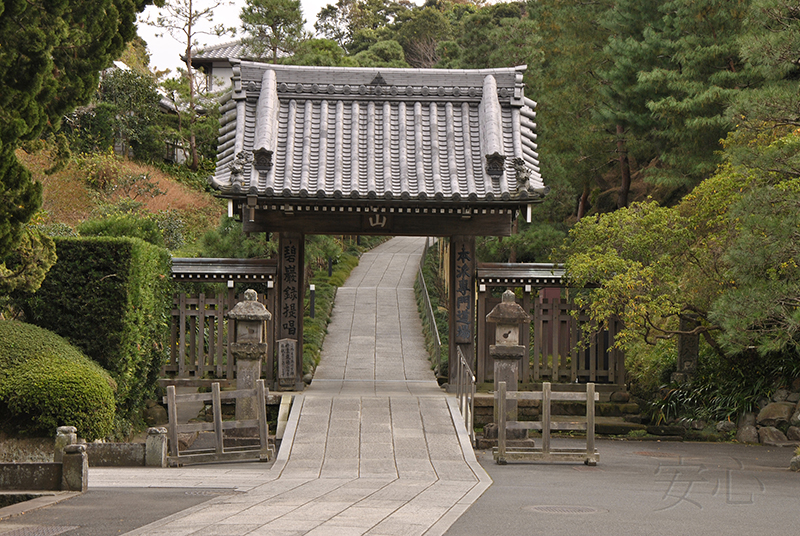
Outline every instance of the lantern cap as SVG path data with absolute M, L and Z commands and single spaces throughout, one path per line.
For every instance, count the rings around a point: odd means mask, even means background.
M 510 290 L 506 290 L 503 294 L 501 303 L 494 307 L 491 312 L 486 315 L 486 321 L 501 324 L 516 324 L 522 322 L 531 322 L 531 317 L 520 305 L 516 303 L 514 293 Z
M 271 319 L 272 315 L 265 306 L 257 301 L 257 294 L 255 290 L 251 289 L 247 289 L 244 294 L 244 300 L 237 303 L 226 315 L 227 318 L 238 320 L 261 321 L 266 321 Z

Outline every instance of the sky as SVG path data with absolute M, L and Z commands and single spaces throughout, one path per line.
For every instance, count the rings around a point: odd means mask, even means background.
M 149 6 L 140 17 L 138 28 L 139 35 L 146 41 L 150 55 L 150 64 L 151 70 L 163 70 L 169 68 L 174 73 L 177 67 L 181 65 L 180 56 L 185 46 L 173 38 L 161 29 L 146 25 L 141 21 L 149 16 L 152 21 L 156 19 L 159 9 L 153 6 Z M 242 36 L 239 26 L 239 14 L 246 3 L 245 0 L 233 0 L 229 6 L 226 2 L 216 9 L 214 15 L 212 23 L 205 23 L 206 31 L 213 25 L 222 24 L 227 27 L 235 26 L 239 30 L 238 37 Z M 329 4 L 335 4 L 337 0 L 301 0 L 301 5 L 306 24 L 306 30 L 313 33 L 313 26 L 317 15 L 322 8 Z M 231 41 L 237 38 L 229 35 L 220 37 L 213 35 L 200 34 L 196 38 L 202 46 L 211 45 Z M 195 0 L 200 7 L 209 5 L 211 1 Z M 156 34 L 165 34 L 160 37 Z

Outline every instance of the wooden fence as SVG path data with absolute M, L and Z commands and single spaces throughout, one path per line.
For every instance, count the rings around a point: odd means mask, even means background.
M 583 329 L 591 320 L 584 314 L 574 314 L 578 309 L 576 305 L 565 300 L 543 300 L 534 304 L 533 321 L 534 336 L 531 348 L 531 372 L 533 381 L 548 380 L 555 383 L 594 382 L 617 384 L 625 384 L 624 354 L 620 350 L 613 348 L 614 338 L 621 325 L 615 320 L 604 330 L 586 334 Z
M 588 335 L 581 329 L 590 319 L 582 314 L 575 316 L 576 305 L 565 300 L 533 300 L 526 298 L 523 305 L 533 316 L 530 328 L 526 325 L 521 328 L 521 343 L 529 347 L 530 361 L 523 361 L 520 370 L 520 381 L 524 383 L 547 381 L 554 383 L 580 383 L 591 382 L 623 385 L 625 381 L 624 354 L 613 347 L 614 338 L 620 326 L 619 322 L 613 322 L 604 330 Z M 494 338 L 495 325 L 485 322 L 485 315 L 500 302 L 500 298 L 485 298 L 479 309 L 479 351 L 477 371 L 477 382 L 482 383 L 493 381 L 493 363 L 488 351 L 490 345 L 495 343 Z
M 231 356 L 228 343 L 234 332 L 233 328 L 225 318 L 225 314 L 243 298 L 230 291 L 212 296 L 201 294 L 192 298 L 183 293 L 174 297 L 171 319 L 169 361 L 161 368 L 162 383 L 174 385 L 192 385 L 197 386 L 209 384 L 214 381 L 220 381 L 224 385 L 232 385 L 235 378 L 235 363 Z M 272 322 L 267 322 L 268 357 L 262 365 L 264 376 L 268 381 L 273 380 Z M 259 301 L 270 308 L 265 295 L 259 294 Z

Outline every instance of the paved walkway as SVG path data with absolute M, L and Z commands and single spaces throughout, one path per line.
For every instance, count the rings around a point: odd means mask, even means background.
M 412 288 L 424 241 L 416 238 L 396 238 L 365 254 L 344 287 L 338 290 L 332 320 L 313 384 L 296 399 L 278 459 L 269 471 L 258 463 L 204 466 L 169 469 L 91 469 L 90 488 L 149 487 L 233 488 L 243 492 L 219 497 L 128 533 L 132 535 L 337 535 L 440 535 L 489 487 L 491 480 L 475 459 L 454 401 L 439 389 L 428 363 Z

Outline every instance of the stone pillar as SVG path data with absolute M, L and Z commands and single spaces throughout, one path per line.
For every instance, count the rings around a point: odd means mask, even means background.
M 85 492 L 88 487 L 88 457 L 86 451 L 86 446 L 82 444 L 74 444 L 65 446 L 62 462 L 62 474 L 61 491 L 76 491 Z
M 506 290 L 502 297 L 502 302 L 495 307 L 486 317 L 487 322 L 496 323 L 495 345 L 490 346 L 489 352 L 494 361 L 494 388 L 496 392 L 499 387 L 499 382 L 506 382 L 507 391 L 518 391 L 520 360 L 527 356 L 527 347 L 519 344 L 520 338 L 520 324 L 528 324 L 531 320 L 530 315 L 516 303 L 514 293 L 510 290 Z M 506 420 L 516 421 L 518 414 L 516 400 L 509 400 L 506 405 Z M 499 422 L 499 418 L 497 406 L 495 406 L 494 422 Z M 504 432 L 498 429 L 498 433 Z
M 475 275 L 476 261 L 474 236 L 452 236 L 450 240 L 449 269 L 450 277 L 449 308 L 450 312 L 449 329 L 450 341 L 448 371 L 449 384 L 454 387 L 458 361 L 457 346 L 461 348 L 468 363 L 475 371 L 474 362 L 475 306 L 476 302 L 475 291 Z
M 261 363 L 266 356 L 267 348 L 264 325 L 272 316 L 265 306 L 257 301 L 257 293 L 251 289 L 245 290 L 244 301 L 237 303 L 235 307 L 228 312 L 226 316 L 236 321 L 235 342 L 231 344 L 231 352 L 236 364 L 237 389 L 254 389 L 261 374 Z M 237 399 L 236 404 L 236 420 L 243 420 L 257 419 L 258 415 L 258 408 L 254 404 L 255 398 L 248 397 Z
M 279 237 L 278 296 L 277 314 L 278 318 L 276 333 L 278 350 L 278 388 L 284 390 L 302 390 L 304 386 L 302 379 L 303 312 L 305 287 L 304 278 L 304 235 L 300 233 L 288 233 L 282 232 Z
M 148 428 L 145 449 L 145 466 L 152 467 L 167 467 L 168 442 L 167 437 L 168 432 L 166 428 L 160 427 Z
M 61 462 L 63 458 L 64 450 L 68 445 L 77 444 L 77 431 L 76 427 L 70 426 L 62 426 L 57 428 L 57 432 L 54 449 L 54 462 Z

